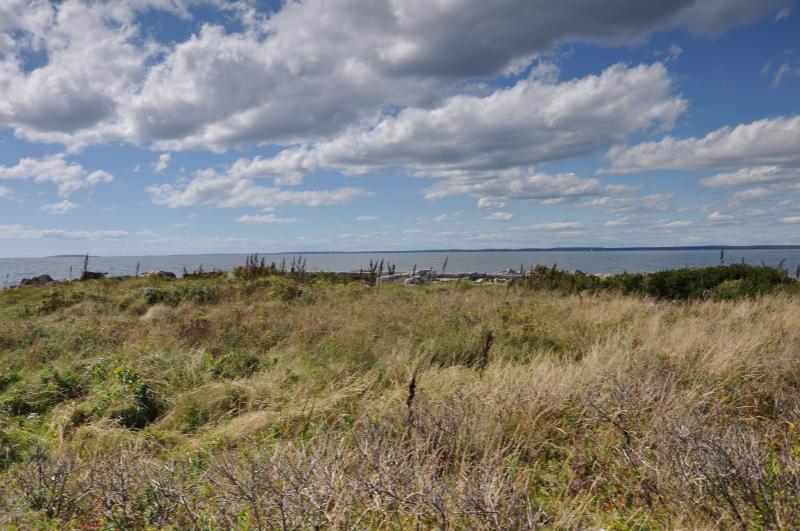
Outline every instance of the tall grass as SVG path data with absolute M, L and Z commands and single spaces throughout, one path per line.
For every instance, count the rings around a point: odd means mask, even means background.
M 376 290 L 359 283 L 313 275 L 197 278 L 173 281 L 148 277 L 0 291 L 0 528 L 197 529 L 420 528 L 464 529 L 577 528 L 796 528 L 800 523 L 798 447 L 800 443 L 800 299 L 780 277 L 753 272 L 773 289 L 736 292 L 736 298 L 710 296 L 719 285 L 749 278 L 680 276 L 702 284 L 703 290 L 679 303 L 649 293 L 672 281 L 630 280 L 632 295 L 625 295 L 628 278 L 595 290 L 593 277 L 546 268 L 514 287 L 458 282 L 408 287 L 389 285 Z

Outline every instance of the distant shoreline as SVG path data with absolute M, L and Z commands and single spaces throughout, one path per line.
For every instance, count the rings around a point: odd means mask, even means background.
M 258 252 L 257 254 L 266 256 L 277 255 L 320 255 L 389 254 L 452 253 L 543 252 L 611 252 L 634 251 L 702 251 L 737 250 L 767 250 L 800 249 L 800 244 L 796 245 L 741 245 L 666 246 L 588 247 L 515 248 L 447 249 L 389 250 L 347 251 L 295 251 L 273 252 Z M 235 253 L 199 253 L 192 253 L 141 255 L 89 255 L 93 257 L 123 258 L 127 256 L 149 257 L 170 256 L 238 256 L 252 254 L 247 252 Z M 39 257 L 6 257 L 7 259 L 20 258 L 30 259 L 35 258 L 84 258 L 86 254 L 68 254 Z

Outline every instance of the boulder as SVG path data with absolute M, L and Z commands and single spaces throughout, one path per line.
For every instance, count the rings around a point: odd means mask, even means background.
M 105 278 L 106 274 L 104 273 L 98 272 L 84 271 L 81 276 L 80 280 L 83 281 L 92 280 L 96 280 Z
M 21 281 L 20 286 L 40 286 L 48 284 L 54 282 L 53 278 L 46 274 L 44 274 L 39 276 L 31 278 L 26 278 Z

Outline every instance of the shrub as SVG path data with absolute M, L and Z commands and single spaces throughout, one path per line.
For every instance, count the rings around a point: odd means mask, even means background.
M 12 384 L 18 382 L 20 379 L 19 375 L 15 372 L 11 372 L 5 373 L 0 374 L 0 393 L 1 393 Z
M 177 400 L 174 407 L 174 422 L 182 432 L 193 432 L 207 424 L 228 416 L 233 416 L 247 404 L 247 396 L 243 389 L 227 384 L 211 384 L 183 394 Z
M 718 294 L 734 297 L 750 297 L 770 292 L 778 287 L 792 282 L 785 270 L 764 266 L 753 266 L 745 264 L 732 264 L 732 265 L 692 269 L 666 270 L 648 275 L 645 284 L 645 294 L 664 299 L 681 300 L 706 298 L 714 295 L 714 290 L 724 283 L 729 283 L 718 289 Z
M 132 429 L 139 429 L 143 428 L 155 420 L 160 415 L 162 407 L 158 400 L 155 392 L 149 385 L 145 383 L 137 373 L 124 367 L 120 367 L 115 370 L 116 377 L 124 386 L 127 392 L 120 402 L 109 408 L 108 414 L 109 418 L 116 420 L 124 427 Z
M 160 289 L 151 287 L 143 288 L 142 293 L 147 304 L 152 305 L 160 303 L 166 304 L 172 306 L 176 306 L 183 301 L 188 301 L 197 304 L 214 304 L 219 302 L 220 296 L 219 290 L 215 286 L 211 286 L 202 284 L 180 284 L 176 288 L 166 289 Z
M 218 378 L 223 379 L 245 378 L 251 375 L 260 369 L 262 365 L 260 359 L 254 355 L 238 351 L 230 351 L 229 353 L 209 360 L 208 366 L 211 373 Z
M 20 381 L 9 390 L 9 397 L 0 402 L 0 409 L 4 410 L 11 416 L 27 415 L 32 413 L 41 414 L 46 412 L 55 405 L 67 400 L 73 399 L 83 395 L 86 390 L 85 376 L 76 370 L 68 369 L 64 370 L 50 369 L 43 374 L 31 381 Z
M 580 293 L 586 291 L 594 292 L 600 289 L 636 295 L 648 295 L 659 299 L 676 300 L 703 299 L 703 298 L 734 299 L 759 296 L 796 283 L 784 269 L 743 264 L 700 268 L 690 268 L 667 270 L 654 273 L 624 273 L 601 278 L 595 275 L 586 274 L 580 271 L 572 272 L 560 271 L 555 267 L 537 266 L 527 276 L 523 284 L 529 289 L 559 291 L 565 293 Z

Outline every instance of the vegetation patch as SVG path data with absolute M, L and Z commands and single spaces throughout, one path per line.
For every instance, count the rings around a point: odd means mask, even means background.
M 616 529 L 708 528 L 787 529 L 800 527 L 800 462 L 800 343 L 798 283 L 781 269 L 737 265 L 656 273 L 602 276 L 542 267 L 509 284 L 446 282 L 408 287 L 305 272 L 303 263 L 269 265 L 254 257 L 236 278 L 205 273 L 178 280 L 148 277 L 29 287 L 0 291 L 0 529 L 321 529 L 325 528 Z

